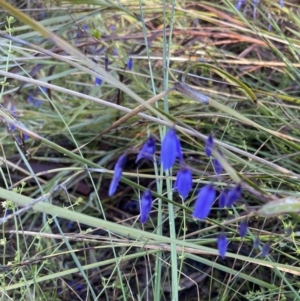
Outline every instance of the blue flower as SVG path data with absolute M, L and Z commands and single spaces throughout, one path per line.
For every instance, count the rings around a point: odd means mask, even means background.
M 82 284 L 80 283 L 79 282 L 76 286 L 76 291 L 81 292 L 83 288 Z
M 285 7 L 284 6 L 284 0 L 280 0 L 279 3 L 281 8 Z
M 128 63 L 127 61 L 127 66 L 129 70 L 132 70 L 133 66 L 133 62 L 132 58 L 129 58 Z
M 242 193 L 241 185 L 240 183 L 228 191 L 226 200 L 225 204 L 228 208 L 230 207 L 241 197 Z
M 213 160 L 213 166 L 216 174 L 219 175 L 220 175 L 223 170 L 223 167 L 219 161 L 215 158 Z
M 109 191 L 109 196 L 112 196 L 115 192 L 122 176 L 123 169 L 125 165 L 127 160 L 127 157 L 124 153 L 122 156 L 121 155 L 115 165 L 114 169 L 114 173 L 113 178 L 110 184 Z
M 219 196 L 219 206 L 220 208 L 224 208 L 225 207 L 227 198 L 228 190 L 226 187 L 221 193 Z
M 148 160 L 153 161 L 153 157 L 156 149 L 156 145 L 154 139 L 150 136 L 147 140 L 145 144 L 144 144 L 137 157 L 135 162 L 137 163 L 139 160 L 143 158 Z
M 28 141 L 29 140 L 29 136 L 26 134 L 24 133 L 22 134 L 23 136 L 24 141 Z
M 31 93 L 28 95 L 28 96 L 27 100 L 35 106 L 33 107 L 38 107 L 40 106 L 42 102 L 40 100 L 36 100 Z
M 236 5 L 236 9 L 239 10 L 240 10 L 245 1 L 246 0 L 238 0 L 237 4 Z
M 74 222 L 72 221 L 68 221 L 67 224 L 68 229 L 71 230 L 73 228 L 74 224 Z
M 128 201 L 124 204 L 122 209 L 128 212 L 139 212 L 140 208 L 140 205 L 138 201 L 134 200 L 130 200 Z
M 212 154 L 212 152 L 214 148 L 214 143 L 213 134 L 211 133 L 208 137 L 205 143 L 205 152 L 207 157 L 210 157 Z
M 180 142 L 177 136 L 174 128 L 171 128 L 166 134 L 162 142 L 161 153 L 161 158 L 160 156 L 161 161 L 164 171 L 172 167 L 175 162 L 177 156 L 182 162 L 183 158 Z
M 193 215 L 193 217 L 200 219 L 206 219 L 210 212 L 213 203 L 216 197 L 216 192 L 212 184 L 208 184 L 201 188 L 198 194 L 194 208 Z
M 263 257 L 267 257 L 265 256 L 269 255 L 270 249 L 270 245 L 268 241 L 267 243 L 263 245 L 261 255 Z
M 101 44 L 97 45 L 95 45 L 94 48 L 94 54 L 95 56 L 98 55 L 102 54 L 106 49 L 106 48 L 105 46 L 101 46 Z
M 43 93 L 47 94 L 48 91 L 46 87 L 41 87 Z
M 218 236 L 217 241 L 217 245 L 219 253 L 219 254 L 222 258 L 223 260 L 225 257 L 227 249 L 227 245 L 228 241 L 226 235 L 224 233 L 220 233 Z
M 102 79 L 98 77 L 96 78 L 95 79 L 95 84 L 96 86 L 100 86 L 102 83 Z
M 143 224 L 147 222 L 148 221 L 152 205 L 152 195 L 151 191 L 147 189 L 147 190 L 144 191 L 142 195 L 140 209 L 140 222 Z
M 69 280 L 68 282 L 70 286 L 74 286 L 75 283 L 74 280 Z
M 260 1 L 261 0 L 253 0 L 253 5 L 256 9 L 256 7 Z
M 247 232 L 248 226 L 247 220 L 246 219 L 242 221 L 239 226 L 239 233 L 242 239 L 243 238 L 244 238 Z
M 16 128 L 14 124 L 10 123 L 8 123 L 7 129 L 10 133 L 11 132 L 15 131 Z
M 178 173 L 174 185 L 174 189 L 176 189 L 179 193 L 183 199 L 185 199 L 192 188 L 192 174 L 190 170 L 186 168 L 182 168 Z

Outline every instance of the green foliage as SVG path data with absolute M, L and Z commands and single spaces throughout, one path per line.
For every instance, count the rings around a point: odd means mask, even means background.
M 0 121 L 4 125 L 0 135 L 2 187 L 0 191 L 2 214 L 0 244 L 2 248 L 0 271 L 1 294 L 8 300 L 162 300 L 299 300 L 299 214 L 300 209 L 299 180 L 300 121 L 299 116 L 300 91 L 299 84 L 299 9 L 293 0 L 280 9 L 277 1 L 260 0 L 254 20 L 252 1 L 247 1 L 242 10 L 237 12 L 234 1 L 121 2 L 103 1 L 0 1 L 1 15 Z M 158 161 L 135 164 L 136 156 L 149 135 L 153 135 L 158 146 L 156 155 L 159 159 L 160 142 L 166 131 L 166 126 L 175 126 L 180 137 L 186 163 L 193 170 L 193 191 L 184 202 L 172 188 L 179 165 L 165 175 Z M 216 201 L 206 222 L 195 220 L 191 215 L 198 189 L 212 182 L 218 193 L 242 180 L 243 196 L 233 207 L 220 210 Z M 213 153 L 225 169 L 219 177 L 215 175 L 211 162 L 205 157 L 204 140 L 213 131 L 218 152 Z M 116 160 L 125 152 L 129 156 L 116 194 L 109 199 L 108 191 Z M 154 199 L 150 220 L 142 226 L 139 222 L 139 200 L 145 189 L 151 189 Z M 230 243 L 224 260 L 218 257 L 216 238 L 222 230 Z M 248 222 L 248 232 L 244 238 L 239 237 L 239 224 L 245 218 Z M 146 106 L 135 111 L 111 128 L 115 121 L 141 104 Z M 260 258 L 261 248 L 270 242 L 270 255 Z M 126 68 L 129 56 L 133 61 L 133 70 Z M 252 245 L 258 236 L 261 240 L 257 250 Z M 100 78 L 102 83 L 95 86 L 95 78 Z M 182 79 L 187 86 L 174 84 Z

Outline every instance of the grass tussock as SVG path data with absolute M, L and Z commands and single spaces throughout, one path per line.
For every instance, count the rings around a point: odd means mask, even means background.
M 156 1 L 13 1 L 7 2 L 0 0 L 0 61 L 1 181 L 2 227 L 0 264 L 2 300 L 285 300 L 299 300 L 299 222 L 300 200 L 298 196 L 300 136 L 299 108 L 300 100 L 299 48 L 300 10 L 297 1 L 281 2 L 265 0 L 256 4 L 246 0 L 239 10 L 233 1 L 183 1 L 163 3 Z M 160 163 L 174 153 L 172 147 L 160 158 L 160 152 L 165 132 L 174 126 L 181 145 L 184 162 L 177 159 L 172 168 L 165 173 Z M 137 156 L 150 134 L 156 145 L 154 161 L 143 159 L 136 163 Z M 211 197 L 212 184 L 217 200 L 212 203 L 207 219 L 193 218 L 204 214 L 198 202 L 200 194 Z M 192 189 L 184 200 L 173 188 L 177 172 L 181 171 L 181 180 L 175 182 L 179 191 L 188 185 L 190 173 L 181 168 L 187 168 L 192 174 Z M 233 188 L 243 191 L 232 204 L 222 208 L 222 193 Z M 147 213 L 140 224 L 140 202 L 154 200 L 148 218 Z M 212 156 L 207 158 L 207 138 L 213 132 Z M 109 196 L 111 181 L 119 174 L 115 193 Z M 126 155 L 126 161 L 114 167 L 121 155 Z M 216 173 L 216 159 L 223 170 Z M 142 208 L 148 208 L 148 203 L 142 203 Z

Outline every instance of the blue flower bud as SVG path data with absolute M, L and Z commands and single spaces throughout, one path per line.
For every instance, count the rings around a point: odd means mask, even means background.
M 95 79 L 95 84 L 96 86 L 100 86 L 102 83 L 102 79 L 98 77 L 96 78 Z
M 253 0 L 253 6 L 256 7 L 260 1 L 261 0 Z
M 129 58 L 128 63 L 127 61 L 127 66 L 129 70 L 132 70 L 133 66 L 133 62 L 132 58 Z
M 223 167 L 219 161 L 215 158 L 213 160 L 213 166 L 216 174 L 219 175 L 220 175 L 223 170 Z
M 69 280 L 68 282 L 71 287 L 74 286 L 75 283 L 74 280 Z
M 182 168 L 178 173 L 174 185 L 174 189 L 176 189 L 179 193 L 183 199 L 185 199 L 192 188 L 192 174 L 190 170 L 186 168 Z
M 127 212 L 139 212 L 140 210 L 140 205 L 138 201 L 134 200 L 130 200 L 128 201 L 124 204 L 122 209 Z
M 34 103 L 34 99 L 32 94 L 30 93 L 27 98 L 28 102 L 29 102 L 33 104 Z
M 14 124 L 9 124 L 8 122 L 8 125 L 7 130 L 11 132 L 15 131 L 16 129 L 16 128 Z
M 279 3 L 281 8 L 285 7 L 284 6 L 284 0 L 280 0 Z
M 152 205 L 152 195 L 151 191 L 147 189 L 147 190 L 144 191 L 142 195 L 140 209 L 140 222 L 143 224 L 147 222 L 148 221 Z
M 194 207 L 193 216 L 195 218 L 202 219 L 206 219 L 210 212 L 213 203 L 216 197 L 216 192 L 212 184 L 208 184 L 201 188 L 198 194 L 196 202 Z
M 41 87 L 41 88 L 43 92 L 43 93 L 47 94 L 48 91 L 46 87 Z
M 268 256 L 270 251 L 270 245 L 268 241 L 267 243 L 263 245 L 262 249 L 261 256 L 264 257 Z
M 28 102 L 32 103 L 34 107 L 38 107 L 40 106 L 42 102 L 39 100 L 35 99 L 31 93 L 30 93 L 27 98 Z
M 154 139 L 150 136 L 147 140 L 138 154 L 138 155 L 135 162 L 137 163 L 139 160 L 143 158 L 148 160 L 153 161 L 153 157 L 156 149 L 156 145 Z
M 227 245 L 228 241 L 226 235 L 224 233 L 220 233 L 218 236 L 217 241 L 217 245 L 219 253 L 219 254 L 222 258 L 223 260 L 225 257 L 227 249 Z
M 24 141 L 28 141 L 29 140 L 29 136 L 26 134 L 24 133 L 22 134 L 23 136 Z
M 246 0 L 238 0 L 237 4 L 236 5 L 236 9 L 239 10 L 240 10 L 245 1 Z
M 166 134 L 162 142 L 161 152 L 161 156 L 160 159 L 163 166 L 164 171 L 172 167 L 175 162 L 177 156 L 182 162 L 183 158 L 180 142 L 176 134 L 175 129 L 171 128 Z
M 110 184 L 109 191 L 109 196 L 111 196 L 115 193 L 120 180 L 122 176 L 123 169 L 125 165 L 127 160 L 127 157 L 124 153 L 122 156 L 121 155 L 115 165 L 114 169 L 114 173 L 113 178 Z
M 68 229 L 71 230 L 73 228 L 74 222 L 72 221 L 68 221 L 67 224 Z
M 247 220 L 246 219 L 242 221 L 239 226 L 239 233 L 242 239 L 243 238 L 244 238 L 247 232 L 248 226 Z
M 219 206 L 220 208 L 224 208 L 225 207 L 227 198 L 228 190 L 226 187 L 220 194 L 219 197 Z
M 205 152 L 207 157 L 210 157 L 212 154 L 212 152 L 214 148 L 214 143 L 213 134 L 211 133 L 208 137 L 205 143 Z
M 242 194 L 241 184 L 240 183 L 234 187 L 228 191 L 228 192 L 225 204 L 228 208 L 232 206 L 241 196 Z

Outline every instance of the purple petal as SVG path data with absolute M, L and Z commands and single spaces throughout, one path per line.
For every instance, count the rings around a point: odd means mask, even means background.
M 268 254 L 269 256 L 270 246 L 269 242 L 267 242 L 267 243 L 263 245 L 262 250 L 261 256 L 264 257 L 266 257 Z
M 23 133 L 23 137 L 24 141 L 28 141 L 29 140 L 29 136 L 27 134 Z
M 208 136 L 208 137 L 205 144 L 205 153 L 207 157 L 210 157 L 212 155 L 212 151 L 214 148 L 214 141 L 212 133 Z
M 193 217 L 200 219 L 206 219 L 210 212 L 213 203 L 216 197 L 216 192 L 212 184 L 210 184 L 203 187 L 202 187 L 198 194 L 193 213 Z
M 225 257 L 227 249 L 227 245 L 228 241 L 226 235 L 224 233 L 220 233 L 218 236 L 217 241 L 217 245 L 219 253 L 219 254 L 222 258 L 223 260 Z
M 192 188 L 192 174 L 190 170 L 186 168 L 183 168 L 178 172 L 175 183 L 174 184 L 174 189 L 176 189 L 182 197 L 184 199 L 186 198 Z
M 221 193 L 219 196 L 219 206 L 220 208 L 224 208 L 225 207 L 227 198 L 228 190 L 226 187 Z
M 110 184 L 109 191 L 109 196 L 111 196 L 115 193 L 120 180 L 122 176 L 123 169 L 125 165 L 127 160 L 127 156 L 124 154 L 121 156 L 120 156 L 114 168 L 114 173 L 113 178 Z
M 95 86 L 100 86 L 102 83 L 102 79 L 100 78 L 95 78 Z
M 242 194 L 241 184 L 240 183 L 228 191 L 227 198 L 225 204 L 228 208 L 232 206 L 235 202 L 239 200 Z
M 176 134 L 175 129 L 171 128 L 166 134 L 162 142 L 161 153 L 160 159 L 163 166 L 164 171 L 172 167 L 175 162 L 177 155 L 180 159 L 182 158 L 182 154 L 179 140 Z
M 153 157 L 155 153 L 156 147 L 155 140 L 150 136 L 147 140 L 138 154 L 138 155 L 135 162 L 137 163 L 137 162 L 143 158 L 148 160 L 153 161 Z
M 243 238 L 244 238 L 247 232 L 248 226 L 247 220 L 243 220 L 240 224 L 239 229 L 239 233 L 242 239 Z
M 29 94 L 27 98 L 28 102 L 32 103 L 33 104 L 34 104 L 34 100 L 35 102 L 33 95 L 31 94 Z
M 236 5 L 236 9 L 239 10 L 240 10 L 245 1 L 246 0 L 239 0 Z
M 181 146 L 180 140 L 177 138 L 176 141 L 176 155 L 179 159 L 179 160 L 182 164 L 183 160 L 183 156 Z
M 223 170 L 223 167 L 219 161 L 215 158 L 213 160 L 213 164 L 215 172 L 217 175 L 220 175 Z
M 147 190 L 144 191 L 141 199 L 140 216 L 140 222 L 143 224 L 147 222 L 148 221 L 152 205 L 152 195 L 151 191 L 147 189 Z
M 129 70 L 132 70 L 133 66 L 133 62 L 132 58 L 130 58 L 127 63 L 127 66 Z

